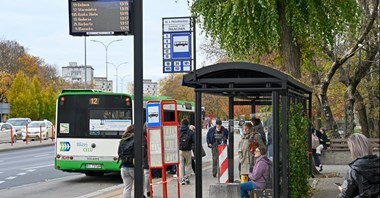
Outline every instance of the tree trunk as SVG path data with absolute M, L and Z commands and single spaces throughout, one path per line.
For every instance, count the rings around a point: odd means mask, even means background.
M 281 2 L 283 1 L 277 1 L 277 9 L 279 16 L 279 20 L 281 28 L 280 43 L 280 51 L 283 61 L 282 67 L 286 72 L 291 74 L 292 76 L 296 78 L 301 78 L 300 59 L 301 59 L 300 54 L 300 49 L 293 40 L 293 35 L 291 25 L 290 27 L 288 23 L 286 20 L 285 9 L 285 5 Z
M 354 131 L 355 124 L 354 121 L 354 102 L 355 104 L 354 91 L 352 85 L 349 85 L 346 90 L 345 99 L 345 123 L 344 130 L 345 134 L 343 134 L 347 137 L 353 133 Z
M 324 126 L 326 129 L 327 130 L 333 130 L 337 129 L 337 126 L 333 118 L 333 115 L 330 107 L 329 104 L 328 98 L 326 94 L 327 93 L 327 89 L 321 91 L 322 93 L 318 95 L 318 100 L 320 100 L 321 104 L 322 111 L 324 116 Z
M 368 122 L 366 108 L 363 99 L 361 95 L 358 91 L 356 91 L 355 96 L 355 108 L 358 113 L 359 122 L 361 127 L 362 134 L 370 138 L 371 136 L 370 137 Z
M 313 122 L 315 128 L 320 129 L 322 125 L 322 115 L 321 100 L 319 100 L 318 93 L 314 93 L 315 99 L 316 97 L 315 107 L 314 122 Z M 315 71 L 310 71 L 311 81 L 311 82 L 314 87 L 318 87 L 318 84 L 319 86 L 321 82 L 320 80 L 321 78 L 319 72 Z M 313 65 L 317 68 L 317 64 L 315 60 L 314 60 L 310 62 Z M 316 90 L 318 90 L 317 88 Z

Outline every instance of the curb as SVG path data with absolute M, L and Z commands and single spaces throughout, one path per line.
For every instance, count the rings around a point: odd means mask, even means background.
M 19 147 L 12 146 L 14 147 L 10 146 L 6 148 L 0 148 L 0 152 L 10 151 L 14 150 L 18 150 L 27 149 L 33 147 L 33 148 L 38 147 L 43 147 L 50 146 L 55 144 L 55 142 L 49 142 L 51 143 L 36 144 L 25 146 L 17 146 Z

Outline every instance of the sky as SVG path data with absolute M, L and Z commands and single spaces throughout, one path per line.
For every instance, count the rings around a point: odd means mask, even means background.
M 57 66 L 61 75 L 61 66 L 68 66 L 70 62 L 77 62 L 78 65 L 84 65 L 85 59 L 84 37 L 76 37 L 69 35 L 69 21 L 68 0 L 0 0 L 0 40 L 12 40 L 16 41 L 27 49 L 29 54 L 43 58 L 46 63 Z M 160 1 L 152 0 L 144 0 L 143 21 L 143 58 L 144 65 L 143 71 L 144 79 L 151 79 L 156 82 L 168 75 L 162 72 L 162 17 L 175 17 L 190 16 L 189 6 L 187 4 L 187 0 L 164 0 Z M 105 63 L 106 57 L 105 48 L 99 43 L 89 41 L 92 40 L 97 40 L 107 44 L 113 40 L 122 39 L 120 42 L 113 42 L 108 49 L 108 62 L 112 63 L 116 66 L 120 64 L 118 71 L 120 89 L 120 83 L 133 81 L 133 36 L 92 36 L 86 38 L 87 54 L 86 63 L 94 68 L 94 77 L 105 77 L 106 69 Z M 197 25 L 197 65 L 204 63 L 205 56 L 201 53 L 199 47 L 204 41 L 204 37 Z M 114 83 L 114 91 L 116 86 L 116 69 L 112 64 L 108 64 L 108 76 Z

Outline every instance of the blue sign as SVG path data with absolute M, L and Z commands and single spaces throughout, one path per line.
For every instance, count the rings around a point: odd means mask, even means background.
M 60 151 L 70 151 L 71 146 L 69 142 L 60 142 Z
M 146 107 L 146 117 L 147 127 L 157 127 L 161 126 L 161 122 L 160 107 L 160 103 L 148 103 Z
M 164 18 L 163 21 L 163 73 L 190 72 L 192 69 L 192 48 L 191 43 L 192 39 L 191 30 L 191 18 L 187 17 L 180 18 Z

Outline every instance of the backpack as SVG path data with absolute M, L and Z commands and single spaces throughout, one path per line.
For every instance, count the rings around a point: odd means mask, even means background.
M 186 132 L 181 132 L 179 139 L 179 150 L 186 151 L 188 151 L 192 149 L 192 140 L 190 134 L 190 132 L 188 131 Z
M 128 139 L 121 139 L 118 150 L 118 157 L 119 155 L 118 163 L 120 159 L 122 162 L 120 166 L 123 165 L 130 167 L 133 167 L 134 165 L 134 139 L 132 138 Z

